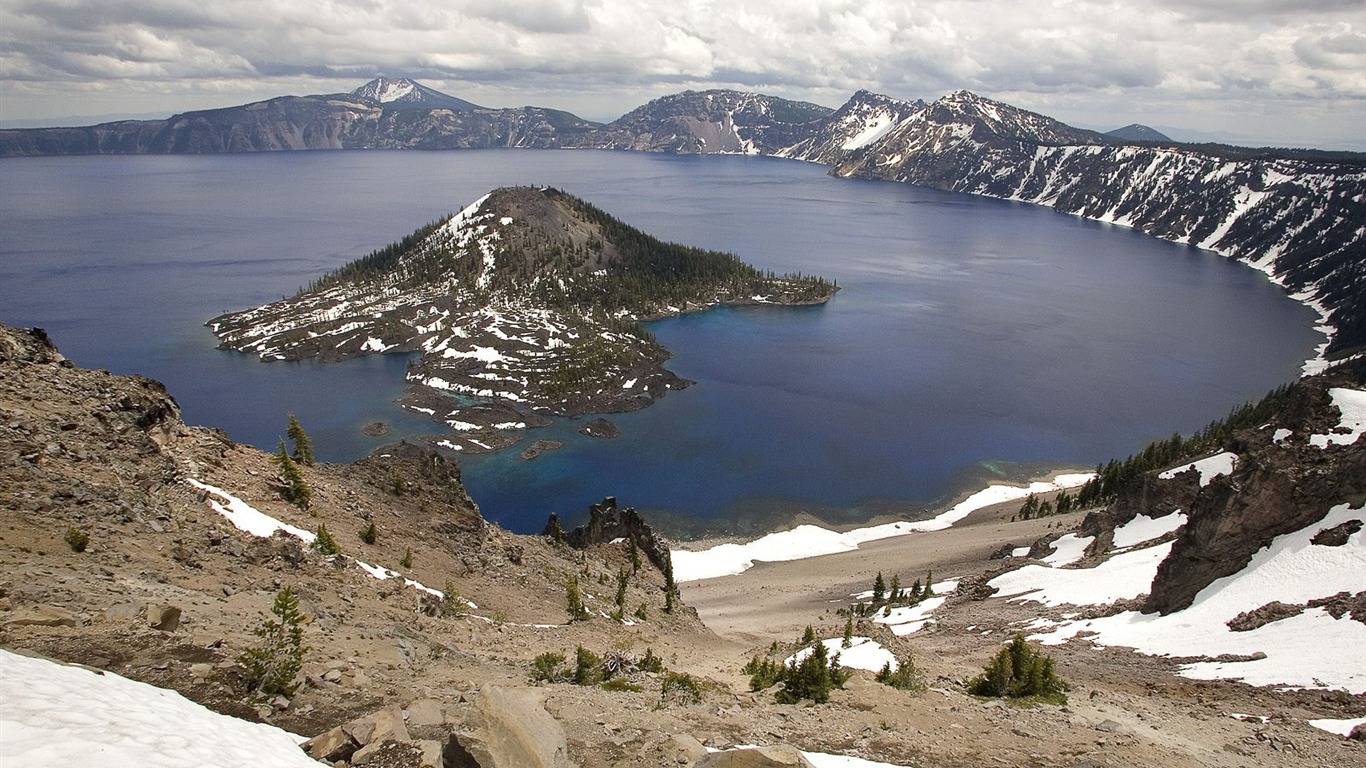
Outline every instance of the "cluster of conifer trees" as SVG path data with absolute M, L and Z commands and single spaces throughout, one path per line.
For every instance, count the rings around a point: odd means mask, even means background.
M 1142 451 L 1123 460 L 1111 460 L 1105 464 L 1097 466 L 1097 476 L 1086 484 L 1077 492 L 1076 502 L 1081 508 L 1106 504 L 1132 485 L 1145 473 L 1171 466 L 1183 460 L 1196 458 L 1203 453 L 1222 447 L 1235 431 L 1259 426 L 1267 422 L 1284 407 L 1298 387 L 1298 383 L 1289 383 L 1274 389 L 1256 403 L 1245 403 L 1233 409 L 1225 419 L 1214 421 L 1188 438 L 1174 432 L 1168 439 L 1151 442 Z

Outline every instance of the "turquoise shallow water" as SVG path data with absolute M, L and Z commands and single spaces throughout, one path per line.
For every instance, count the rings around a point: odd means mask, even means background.
M 499 184 L 559 185 L 658 237 L 733 251 L 764 269 L 816 272 L 837 280 L 843 289 L 827 307 L 721 309 L 651 324 L 659 339 L 675 353 L 669 367 L 697 384 L 641 412 L 612 416 L 624 436 L 607 442 L 578 435 L 573 421 L 527 435 L 565 440 L 567 447 L 526 462 L 514 451 L 463 460 L 468 488 L 487 516 L 516 531 L 537 530 L 551 510 L 573 519 L 606 494 L 648 511 L 669 529 L 754 531 L 800 509 L 847 521 L 922 508 L 989 479 L 1065 464 L 1089 466 L 1176 430 L 1189 432 L 1292 377 L 1321 337 L 1310 330 L 1315 317 L 1254 271 L 1205 252 L 1035 207 L 882 183 L 829 178 L 819 166 L 762 158 L 657 156 L 604 152 L 475 151 L 467 152 L 331 152 L 199 157 L 51 158 L 0 162 L 0 321 L 47 327 L 66 354 L 83 365 L 144 374 L 166 382 L 191 422 L 222 427 L 235 439 L 272 449 L 294 410 L 326 460 L 350 460 L 389 440 L 431 431 L 432 424 L 391 404 L 402 388 L 403 357 L 377 357 L 331 365 L 265 363 L 218 349 L 202 322 L 220 312 L 279 298 L 320 274 L 458 208 Z M 390 436 L 369 439 L 358 428 L 375 418 L 392 423 Z

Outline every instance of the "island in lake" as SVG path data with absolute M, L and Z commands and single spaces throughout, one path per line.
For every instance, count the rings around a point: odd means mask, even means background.
M 627 225 L 585 201 L 553 188 L 517 187 L 494 190 L 457 213 L 325 275 L 291 298 L 214 318 L 208 323 L 223 347 L 258 355 L 263 360 L 339 360 L 372 353 L 419 353 L 407 372 L 409 386 L 401 404 L 443 423 L 449 431 L 435 442 L 462 453 L 496 450 L 515 443 L 521 430 L 550 423 L 548 417 L 633 411 L 688 383 L 663 367 L 670 354 L 640 322 L 721 305 L 806 305 L 826 303 L 839 287 L 819 276 L 765 274 L 731 254 L 663 242 Z

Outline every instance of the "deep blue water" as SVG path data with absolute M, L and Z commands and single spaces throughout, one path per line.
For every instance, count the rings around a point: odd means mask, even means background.
M 1040 208 L 885 183 L 829 178 L 822 167 L 774 159 L 513 150 L 450 152 L 328 152 L 217 156 L 10 159 L 0 162 L 0 322 L 44 326 L 77 364 L 160 378 L 178 399 L 189 422 L 224 428 L 232 438 L 271 450 L 283 434 L 286 412 L 296 412 L 324 460 L 349 460 L 393 439 L 432 432 L 433 423 L 396 408 L 405 359 L 383 356 L 329 365 L 271 363 L 217 349 L 203 322 L 215 314 L 280 298 L 318 275 L 458 208 L 499 184 L 549 184 L 566 189 L 658 237 L 736 252 L 760 268 L 818 273 L 837 280 L 843 289 L 827 307 L 724 309 L 657 322 L 652 329 L 675 356 L 668 367 L 699 383 L 640 412 L 611 417 L 625 433 L 613 442 L 579 436 L 573 421 L 527 434 L 566 440 L 567 448 L 524 462 L 516 450 L 464 459 L 466 485 L 487 516 L 516 531 L 537 530 L 551 510 L 573 519 L 606 494 L 684 527 L 753 530 L 800 509 L 841 520 L 918 509 L 996 476 L 1020 476 L 1055 465 L 1091 466 L 1175 431 L 1189 432 L 1292 377 L 1321 338 L 1311 330 L 1315 316 L 1255 272 L 1211 254 Z M 385 438 L 367 438 L 359 426 L 379 418 L 394 428 Z

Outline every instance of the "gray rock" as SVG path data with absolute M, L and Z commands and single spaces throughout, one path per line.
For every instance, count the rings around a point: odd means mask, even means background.
M 25 626 L 35 626 L 56 627 L 60 626 L 71 627 L 77 626 L 79 622 L 75 615 L 64 609 L 51 606 L 36 606 L 18 611 L 12 616 L 5 620 L 4 626 L 8 627 Z
M 312 738 L 302 744 L 301 748 L 312 758 L 328 762 L 348 761 L 360 746 L 343 726 L 337 726 L 330 730 Z
M 445 722 L 445 716 L 441 704 L 433 699 L 419 699 L 410 703 L 404 712 L 407 726 L 411 727 L 430 726 L 439 725 Z
M 694 768 L 815 768 L 796 748 L 786 745 L 776 746 L 739 749 L 709 753 L 694 763 Z
M 149 604 L 146 608 L 145 616 L 149 626 L 160 631 L 173 632 L 178 628 L 181 617 L 181 609 L 172 606 Z
M 568 749 L 565 735 L 561 726 L 543 707 L 545 692 L 531 688 L 510 689 L 497 686 L 487 686 L 480 692 L 470 726 L 457 735 L 459 749 L 473 759 L 480 768 L 569 768 Z

